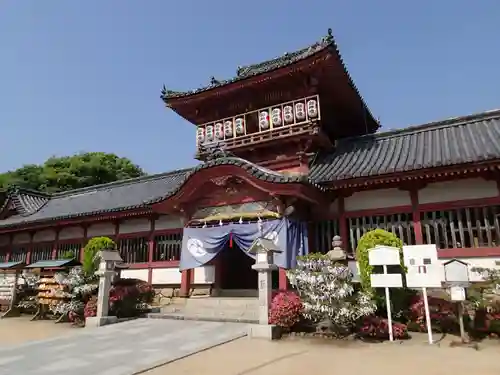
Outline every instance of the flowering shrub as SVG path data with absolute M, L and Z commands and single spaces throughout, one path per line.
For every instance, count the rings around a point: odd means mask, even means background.
M 299 296 L 295 293 L 291 291 L 280 291 L 273 297 L 269 314 L 269 323 L 276 325 L 289 330 L 294 325 L 299 322 L 303 307 Z
M 428 299 L 429 309 L 432 327 L 437 330 L 443 332 L 448 332 L 455 329 L 457 322 L 457 318 L 455 314 L 455 308 L 452 302 L 439 298 L 429 296 Z M 410 319 L 412 323 L 416 324 L 420 331 L 425 332 L 427 331 L 426 324 L 424 300 L 423 300 L 422 296 L 418 295 L 413 298 L 410 307 Z
M 384 245 L 399 248 L 402 254 L 402 250 L 403 242 L 394 234 L 381 229 L 375 229 L 364 234 L 360 239 L 356 251 L 356 258 L 359 264 L 360 278 L 362 289 L 367 292 L 372 293 L 371 282 L 371 275 L 373 271 L 373 267 L 369 263 L 368 251 L 378 245 Z M 401 267 L 404 268 L 403 257 L 401 253 Z
M 93 317 L 97 315 L 97 303 L 95 298 L 91 298 L 85 305 L 84 312 L 84 316 L 85 318 L 89 317 Z
M 131 317 L 139 315 L 140 313 L 149 308 L 149 304 L 154 299 L 154 292 L 152 286 L 142 280 L 134 279 L 121 279 L 114 283 L 110 291 L 110 309 L 115 316 L 120 317 Z
M 286 272 L 291 284 L 295 286 L 302 300 L 304 310 L 303 314 L 305 318 L 314 321 L 330 320 L 335 326 L 349 326 L 362 317 L 372 314 L 376 308 L 369 295 L 363 292 L 355 292 L 352 283 L 352 275 L 347 266 L 333 261 L 326 255 L 318 254 L 310 254 L 306 256 L 297 258 L 297 265 L 295 269 Z
M 378 317 L 371 315 L 373 316 L 368 316 L 363 319 L 358 330 L 358 336 L 362 338 L 367 338 L 380 340 L 384 340 L 389 339 L 389 324 L 387 319 Z M 407 326 L 404 324 L 392 321 L 392 325 L 393 335 L 394 339 L 405 339 L 409 337 L 408 332 Z

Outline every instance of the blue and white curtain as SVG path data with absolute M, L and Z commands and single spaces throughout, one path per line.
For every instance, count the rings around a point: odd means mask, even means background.
M 230 239 L 248 256 L 255 258 L 255 256 L 247 252 L 255 239 L 261 237 L 271 239 L 283 251 L 274 255 L 274 262 L 279 268 L 295 268 L 296 256 L 308 254 L 308 243 L 307 224 L 283 218 L 275 220 L 253 223 L 232 223 L 222 226 L 194 228 L 184 228 L 180 264 L 180 270 L 190 269 L 204 265 L 216 257 L 219 252 L 225 249 Z

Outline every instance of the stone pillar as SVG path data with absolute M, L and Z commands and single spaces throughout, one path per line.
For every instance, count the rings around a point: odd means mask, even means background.
M 277 269 L 277 267 L 273 261 L 273 253 L 279 251 L 279 250 L 266 247 L 267 243 L 258 243 L 255 245 L 256 251 L 256 263 L 252 267 L 258 274 L 259 316 L 259 324 L 250 325 L 248 334 L 252 338 L 263 338 L 271 340 L 280 338 L 279 327 L 269 324 L 269 311 L 272 300 L 272 271 Z M 264 241 L 262 238 L 255 241 Z M 255 248 L 253 244 L 251 248 Z
M 109 310 L 109 294 L 112 281 L 116 274 L 115 269 L 116 263 L 124 262 L 116 250 L 111 251 L 107 250 L 108 251 L 100 251 L 98 255 L 100 261 L 98 270 L 95 274 L 99 276 L 99 286 L 97 302 L 97 312 L 95 317 L 86 318 L 86 327 L 97 327 L 118 322 L 117 321 L 117 316 L 108 316 Z

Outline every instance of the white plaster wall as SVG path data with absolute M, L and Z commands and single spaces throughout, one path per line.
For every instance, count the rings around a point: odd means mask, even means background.
M 30 242 L 31 238 L 30 234 L 26 232 L 22 232 L 14 235 L 13 240 L 13 244 L 17 244 L 28 243 Z
M 369 191 L 356 192 L 351 196 L 344 199 L 344 207 L 345 211 L 353 211 L 373 209 L 386 208 L 390 207 L 411 205 L 411 200 L 409 192 L 394 188 L 392 189 L 381 189 Z
M 198 267 L 194 269 L 194 277 L 193 284 L 213 284 L 215 281 L 215 266 L 211 265 L 207 265 L 207 266 Z
M 498 189 L 495 181 L 489 181 L 479 178 L 473 178 L 461 180 L 432 183 L 418 191 L 419 204 L 435 203 L 440 202 L 485 198 L 494 197 L 499 195 Z
M 8 235 L 0 235 L 0 247 L 9 245 L 10 243 L 10 236 Z
M 76 239 L 74 238 L 79 239 L 84 237 L 84 228 L 75 226 L 76 227 L 66 227 L 60 230 L 59 235 L 59 240 Z
M 181 273 L 178 268 L 156 268 L 152 270 L 152 284 L 156 285 L 169 284 L 181 284 Z
M 121 276 L 122 278 L 126 278 L 139 279 L 147 282 L 148 280 L 148 270 L 146 269 L 134 269 L 132 270 L 122 270 L 121 272 Z
M 152 270 L 152 284 L 156 285 L 169 284 L 181 284 L 181 273 L 177 267 L 173 268 L 157 268 Z M 193 284 L 213 284 L 215 281 L 215 267 L 212 265 L 198 267 L 194 269 L 194 275 Z
M 143 232 L 147 232 L 151 230 L 151 223 L 150 219 L 146 218 L 140 218 L 136 219 L 133 219 L 125 220 L 122 222 L 120 222 L 119 229 L 119 233 L 128 233 Z
M 115 233 L 115 224 L 113 223 L 97 223 L 99 224 L 94 224 L 88 227 L 87 232 L 87 237 L 90 238 L 100 236 L 105 236 L 114 235 Z
M 183 228 L 184 226 L 183 220 L 182 218 L 178 216 L 166 215 L 162 215 L 156 220 L 155 225 L 155 230 L 163 230 L 170 229 Z
M 48 230 L 36 231 L 33 237 L 33 242 L 37 242 L 54 241 L 56 238 L 56 234 L 55 230 L 52 230 L 48 229 Z

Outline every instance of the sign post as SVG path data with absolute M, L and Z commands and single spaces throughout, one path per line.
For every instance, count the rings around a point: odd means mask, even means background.
M 470 285 L 470 280 L 468 263 L 456 259 L 452 259 L 444 264 L 444 269 L 445 281 L 449 288 L 451 301 L 456 301 L 460 331 L 462 343 L 468 342 L 468 338 L 466 334 L 463 319 L 463 302 L 466 298 L 466 292 L 465 288 Z
M 407 270 L 406 277 L 407 287 L 412 288 L 421 288 L 424 301 L 424 305 L 429 344 L 433 344 L 433 340 L 432 329 L 428 299 L 427 288 L 442 288 L 443 268 L 438 258 L 436 245 L 414 245 L 412 246 L 403 246 L 403 253 L 404 263 Z
M 384 246 L 378 246 L 369 250 L 369 264 L 373 266 L 382 266 L 383 270 L 383 274 L 373 274 L 370 276 L 371 282 L 371 286 L 377 288 L 385 288 L 385 292 L 387 311 L 389 330 L 389 337 L 390 341 L 394 341 L 393 333 L 391 305 L 389 288 L 399 288 L 403 287 L 401 274 L 394 274 L 388 273 L 387 266 L 390 265 L 399 265 L 400 263 L 399 249 L 394 247 Z

